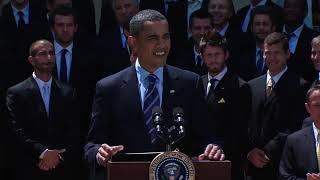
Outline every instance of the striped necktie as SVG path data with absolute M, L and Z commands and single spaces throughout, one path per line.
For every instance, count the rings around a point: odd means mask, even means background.
M 144 98 L 144 103 L 143 110 L 145 122 L 148 132 L 149 137 L 150 135 L 151 143 L 154 143 L 156 139 L 156 132 L 154 126 L 153 128 L 152 113 L 152 109 L 157 106 L 160 106 L 160 97 L 158 91 L 156 87 L 156 80 L 158 79 L 156 75 L 152 74 L 149 74 L 146 79 L 147 79 L 149 84 Z

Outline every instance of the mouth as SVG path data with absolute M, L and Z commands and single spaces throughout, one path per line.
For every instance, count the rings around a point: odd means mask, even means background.
M 160 57 L 166 55 L 166 52 L 164 51 L 158 51 L 154 53 L 155 56 L 159 56 Z

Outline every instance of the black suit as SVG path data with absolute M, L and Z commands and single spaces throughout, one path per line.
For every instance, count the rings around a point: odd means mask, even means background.
M 131 66 L 111 76 L 104 78 L 97 83 L 95 96 L 93 104 L 92 121 L 88 136 L 88 142 L 85 148 L 85 156 L 90 164 L 96 164 L 96 155 L 101 144 L 106 143 L 110 145 L 116 145 L 123 144 L 125 152 L 134 152 L 161 151 L 165 150 L 165 144 L 157 139 L 157 143 L 151 144 L 149 135 L 148 135 L 144 120 L 139 92 L 138 83 L 135 66 Z M 174 107 L 180 106 L 185 112 L 184 118 L 187 124 L 186 126 L 187 136 L 178 146 L 182 148 L 182 152 L 193 154 L 198 152 L 192 151 L 188 146 L 192 146 L 199 151 L 202 151 L 198 144 L 202 140 L 208 140 L 196 135 L 198 131 L 201 131 L 201 116 L 196 110 L 203 110 L 203 104 L 198 103 L 200 95 L 197 92 L 201 90 L 197 88 L 199 81 L 199 76 L 193 73 L 176 68 L 172 66 L 166 65 L 163 72 L 163 91 L 162 102 L 163 118 L 168 126 L 172 123 L 172 111 Z M 185 143 L 192 138 L 196 138 L 196 144 L 190 143 Z M 192 137 L 189 136 L 191 126 L 196 130 L 192 133 Z M 190 124 L 194 122 L 196 124 Z M 183 143 L 185 146 L 181 146 Z
M 174 3 L 168 5 L 167 14 L 165 12 L 165 4 L 164 0 L 141 0 L 140 3 L 140 8 L 141 10 L 148 9 L 152 9 L 156 10 L 160 12 L 167 17 L 169 25 L 171 37 L 171 55 L 169 56 L 175 56 L 176 58 L 175 54 L 181 54 L 185 52 L 186 44 L 187 46 L 188 36 L 188 0 L 180 0 Z M 172 64 L 171 61 L 172 57 L 167 60 L 168 64 Z
M 198 67 L 197 65 L 196 67 L 196 62 L 197 62 L 194 51 L 194 44 L 192 39 L 191 38 L 188 42 L 188 46 L 184 49 L 184 53 L 181 54 L 179 58 L 175 58 L 177 59 L 174 65 L 180 68 L 188 70 L 193 72 L 199 75 L 203 75 L 207 73 L 207 68 L 203 60 L 202 61 L 202 65 Z
M 303 29 L 299 37 L 295 52 L 289 60 L 288 63 L 288 67 L 293 71 L 306 80 L 311 83 L 315 78 L 317 74 L 313 66 L 311 59 L 311 43 L 312 39 L 318 34 L 315 31 L 309 28 L 304 25 Z
M 120 71 L 131 65 L 129 53 L 126 47 L 123 47 L 121 36 L 120 28 L 118 25 L 117 27 L 113 29 L 110 31 L 103 33 L 97 41 L 96 48 L 97 60 L 99 64 L 99 73 L 100 78 L 102 78 Z
M 262 149 L 271 160 L 271 161 L 268 165 L 261 169 L 251 166 L 251 174 L 258 179 L 276 179 L 278 172 L 278 165 L 282 153 L 282 149 L 287 135 L 301 128 L 302 121 L 307 115 L 304 106 L 304 100 L 306 91 L 309 86 L 305 81 L 295 74 L 287 70 L 275 85 L 270 96 L 266 98 L 266 81 L 267 75 L 264 75 L 250 81 L 249 84 L 251 88 L 252 98 L 252 118 L 249 127 L 249 132 L 250 144 L 249 151 L 255 148 Z
M 221 139 L 224 143 L 223 148 L 227 159 L 231 160 L 232 164 L 232 179 L 236 180 L 243 179 L 243 161 L 245 157 L 245 152 L 247 141 L 247 121 L 250 113 L 249 106 L 250 97 L 248 84 L 237 76 L 228 70 L 222 79 L 218 83 L 213 91 L 209 93 L 209 95 L 204 94 L 207 100 L 208 122 L 208 129 L 206 132 L 208 136 L 212 135 Z M 208 75 L 201 76 L 205 93 L 207 91 Z
M 51 86 L 49 117 L 47 115 L 37 82 L 31 76 L 28 79 L 8 89 L 7 96 L 7 105 L 10 124 L 15 137 L 14 146 L 14 152 L 11 153 L 11 159 L 13 160 L 15 171 L 14 175 L 16 179 L 66 179 L 71 178 L 75 172 L 73 169 L 73 162 L 80 157 L 74 157 L 78 150 L 78 142 L 79 140 L 76 123 L 73 121 L 78 119 L 75 112 L 76 108 L 76 104 L 74 100 L 74 91 L 69 87 L 53 79 Z M 60 155 L 65 159 L 55 169 L 48 172 L 42 171 L 37 167 L 41 153 L 48 149 L 62 149 L 65 148 L 66 152 Z
M 316 152 L 316 140 L 314 136 L 313 126 L 309 126 L 288 136 L 284 148 L 282 156 L 280 163 L 279 172 L 280 173 L 279 180 L 285 180 L 289 179 L 292 180 L 301 180 L 306 179 L 306 173 L 319 173 Z
M 29 24 L 26 24 L 23 30 L 19 30 L 14 17 L 12 8 L 10 2 L 3 7 L 3 13 L 0 19 L 1 34 L 3 32 L 3 39 L 0 41 L 4 41 L 8 55 L 5 60 L 7 61 L 7 65 L 6 72 L 9 85 L 7 86 L 11 86 L 27 78 L 32 72 L 32 67 L 27 60 L 29 48 L 32 42 L 33 42 L 44 37 L 46 33 L 45 20 L 43 17 L 45 17 L 45 12 L 40 8 L 43 8 L 42 4 L 38 0 L 34 0 L 29 2 Z
M 277 32 L 278 31 L 282 31 L 283 21 L 282 8 L 270 0 L 267 0 L 265 6 L 270 7 L 272 10 L 272 14 L 274 17 L 276 22 L 275 23 Z M 250 5 L 248 5 L 238 10 L 236 16 L 237 22 L 238 22 L 241 28 L 242 28 L 242 25 L 246 17 L 247 13 L 250 8 Z M 249 22 L 246 33 L 247 32 L 251 32 L 250 28 L 250 24 Z

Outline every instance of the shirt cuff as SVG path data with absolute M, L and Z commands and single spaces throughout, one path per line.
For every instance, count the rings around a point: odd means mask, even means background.
M 45 151 L 43 151 L 39 157 L 39 159 L 43 159 L 44 155 L 48 150 L 47 148 Z

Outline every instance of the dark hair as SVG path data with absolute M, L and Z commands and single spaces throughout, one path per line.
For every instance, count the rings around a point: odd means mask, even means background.
M 200 52 L 203 54 L 206 47 L 208 46 L 221 47 L 225 53 L 229 49 L 227 48 L 227 44 L 228 46 L 226 38 L 222 36 L 216 31 L 213 31 L 207 35 L 201 40 L 200 45 Z
M 208 8 L 210 0 L 203 0 L 202 4 L 200 9 L 205 11 L 208 12 Z M 233 1 L 231 0 L 225 0 L 228 2 L 230 11 L 232 12 L 232 16 L 236 15 L 235 14 L 235 9 L 233 3 Z
M 257 15 L 265 15 L 269 16 L 269 20 L 270 19 L 273 26 L 274 26 L 276 21 L 275 20 L 274 14 L 273 13 L 272 8 L 264 5 L 260 5 L 262 6 L 258 6 L 253 9 L 250 17 L 250 26 L 252 25 L 254 17 Z
M 288 40 L 286 36 L 282 33 L 276 32 L 274 32 L 270 34 L 265 38 L 264 43 L 264 44 L 271 45 L 278 44 L 279 42 L 282 46 L 282 48 L 284 51 L 288 51 L 289 47 Z
M 131 2 L 132 2 L 134 6 L 139 7 L 139 0 L 131 0 Z M 111 6 L 114 11 L 115 5 L 115 1 L 118 1 L 116 0 L 111 0 Z
M 210 21 L 210 25 L 213 26 L 213 23 L 211 15 L 206 11 L 201 10 L 197 10 L 195 11 L 190 15 L 189 22 L 189 27 L 191 30 L 193 23 L 193 22 L 195 18 L 202 19 L 209 19 Z
M 51 27 L 53 27 L 55 23 L 55 18 L 57 15 L 68 16 L 73 16 L 74 22 L 74 24 L 77 24 L 77 18 L 76 13 L 74 9 L 68 6 L 63 6 L 65 5 L 61 6 L 60 6 L 55 9 L 54 9 L 52 13 L 50 13 L 49 18 L 49 23 Z
M 130 34 L 133 36 L 137 37 L 142 30 L 143 30 L 143 26 L 144 22 L 149 21 L 156 21 L 167 20 L 166 17 L 159 12 L 154 10 L 146 9 L 148 10 L 143 10 L 138 13 L 134 16 L 132 18 L 130 21 L 130 25 L 129 26 L 130 30 Z
M 307 103 L 310 99 L 310 95 L 311 97 L 312 93 L 318 90 L 320 91 L 320 82 L 317 81 L 317 82 L 313 84 L 309 90 L 308 90 L 306 94 L 306 99 L 305 97 L 306 101 Z

